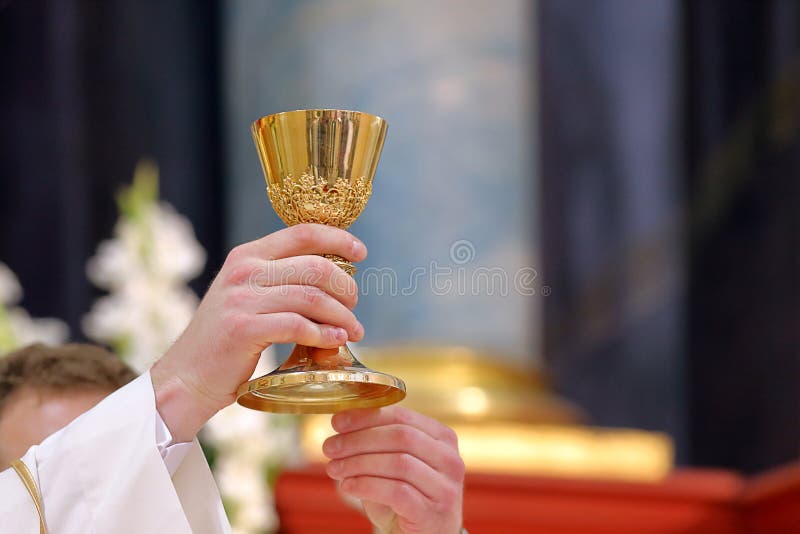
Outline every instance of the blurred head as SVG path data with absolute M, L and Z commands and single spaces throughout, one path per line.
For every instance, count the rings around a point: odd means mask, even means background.
M 137 375 L 116 356 L 99 347 L 86 344 L 71 344 L 55 347 L 35 343 L 0 358 L 0 469 L 4 469 L 13 461 L 19 458 L 33 445 L 37 444 L 95 405 L 110 393 L 134 379 Z

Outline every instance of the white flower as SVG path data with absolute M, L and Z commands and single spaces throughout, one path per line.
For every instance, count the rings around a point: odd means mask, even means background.
M 50 318 L 32 319 L 24 309 L 16 307 L 7 311 L 8 317 L 14 336 L 17 346 L 21 347 L 33 343 L 43 343 L 49 345 L 57 345 L 65 342 L 69 336 L 69 330 L 67 326 L 64 322 L 57 319 Z
M 219 459 L 214 474 L 221 493 L 226 501 L 232 504 L 232 525 L 234 533 L 251 534 L 267 531 L 272 532 L 277 528 L 277 516 L 271 501 L 271 494 L 263 481 L 264 465 L 254 464 L 235 455 L 228 455 Z
M 129 280 L 137 278 L 152 278 L 170 285 L 182 284 L 200 274 L 206 259 L 205 252 L 195 238 L 190 222 L 165 202 L 147 207 L 141 220 L 121 219 L 114 228 L 114 239 L 105 241 L 99 245 L 97 253 L 87 264 L 87 274 L 90 280 L 99 287 L 112 290 L 127 284 Z
M 135 260 L 134 246 L 127 245 L 122 238 L 101 241 L 95 256 L 91 258 L 87 264 L 87 276 L 96 286 L 107 289 L 124 284 L 126 280 L 142 276 L 140 263 Z M 121 228 L 129 224 L 118 223 L 116 234 L 124 234 L 125 230 Z
M 22 298 L 22 289 L 15 274 L 4 264 L 0 262 L 0 305 L 11 305 L 16 303 Z
M 176 288 L 148 282 L 145 278 L 131 279 L 125 287 L 114 293 L 98 299 L 83 320 L 83 327 L 85 334 L 94 340 L 116 346 L 128 363 L 140 372 L 144 370 L 173 343 L 189 323 L 197 306 L 198 298 L 189 288 Z
M 112 239 L 100 243 L 96 255 L 87 262 L 87 276 L 95 285 L 109 290 L 110 294 L 97 300 L 82 322 L 85 333 L 93 340 L 111 345 L 126 361 L 139 371 L 143 371 L 175 341 L 189 323 L 200 299 L 186 286 L 187 281 L 201 273 L 205 260 L 205 252 L 195 237 L 190 222 L 167 204 L 142 194 L 137 196 L 138 202 L 134 216 L 123 215 L 115 226 Z M 144 184 L 135 180 L 132 188 L 125 193 L 132 199 Z M 146 167 L 145 172 L 154 172 L 152 167 Z
M 15 274 L 4 264 L 0 262 L 0 354 L 31 343 L 38 342 L 53 345 L 62 343 L 67 340 L 69 333 L 68 328 L 64 322 L 56 319 L 33 319 L 22 307 L 6 307 L 18 302 L 22 296 L 22 289 Z
M 152 261 L 151 265 L 155 272 L 172 281 L 186 281 L 198 276 L 201 272 L 206 260 L 205 252 L 195 238 L 191 224 L 188 219 L 178 214 L 169 204 L 162 203 L 153 209 L 152 219 L 153 225 L 152 231 L 159 237 L 153 241 Z

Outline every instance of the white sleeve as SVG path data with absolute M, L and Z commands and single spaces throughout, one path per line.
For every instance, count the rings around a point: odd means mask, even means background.
M 193 446 L 193 442 L 184 442 L 174 443 L 172 435 L 160 414 L 156 411 L 156 437 L 157 447 L 170 475 L 173 476 Z
M 146 373 L 108 397 L 92 409 L 27 452 L 23 460 L 32 472 L 41 494 L 49 534 L 159 533 L 184 534 L 214 534 L 231 532 L 219 496 L 197 440 L 176 450 L 186 457 L 175 465 L 175 475 L 172 479 L 165 463 L 173 453 L 168 451 L 173 447 L 162 447 L 165 457 L 158 448 L 157 429 L 158 418 L 150 375 Z M 10 480 L 5 470 L 0 477 L 0 488 L 5 489 L 3 476 Z M 8 507 L 0 506 L 4 515 Z

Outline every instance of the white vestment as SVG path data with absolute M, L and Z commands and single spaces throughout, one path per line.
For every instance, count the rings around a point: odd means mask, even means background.
M 30 448 L 22 459 L 32 473 L 41 494 L 48 534 L 120 534 L 125 533 L 148 534 L 208 534 L 229 533 L 230 529 L 219 494 L 204 456 L 196 440 L 171 458 L 179 457 L 179 465 L 173 465 L 174 474 L 170 476 L 168 452 L 160 449 L 158 436 L 166 430 L 157 414 L 150 374 L 146 373 L 113 394 L 38 445 Z M 33 500 L 15 470 L 0 471 L 0 532 L 18 534 L 39 533 L 39 520 Z

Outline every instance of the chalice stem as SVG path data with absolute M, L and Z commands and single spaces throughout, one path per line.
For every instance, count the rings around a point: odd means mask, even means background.
M 307 371 L 317 369 L 333 369 L 344 366 L 351 366 L 357 361 L 346 344 L 337 348 L 327 349 L 312 347 L 296 344 L 287 360 L 277 369 L 280 371 Z
M 331 261 L 351 276 L 353 276 L 357 272 L 357 268 L 350 262 L 344 258 L 340 256 L 331 254 L 323 254 L 323 257 Z

